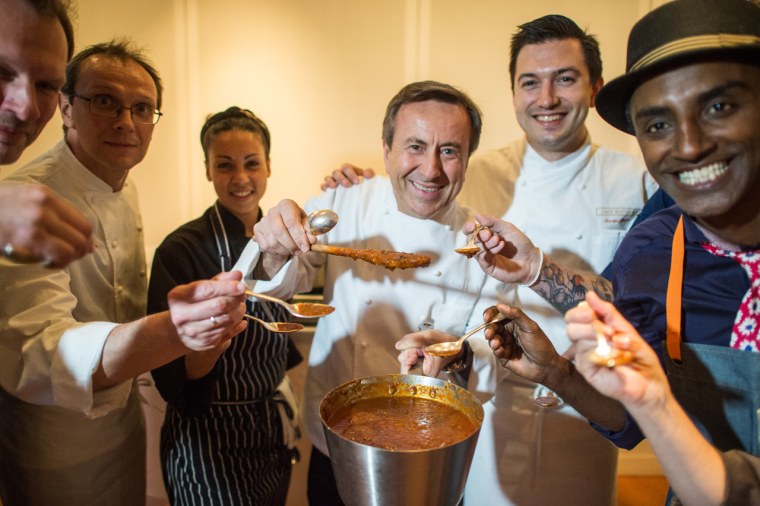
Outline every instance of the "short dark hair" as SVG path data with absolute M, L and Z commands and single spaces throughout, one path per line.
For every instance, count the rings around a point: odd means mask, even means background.
M 387 146 L 391 147 L 395 131 L 395 119 L 401 107 L 406 104 L 429 101 L 437 101 L 462 106 L 466 111 L 470 120 L 471 128 L 469 154 L 475 151 L 479 143 L 482 127 L 482 113 L 473 100 L 463 92 L 450 85 L 434 81 L 421 81 L 406 85 L 392 98 L 387 107 L 383 125 L 383 140 Z
M 547 15 L 519 26 L 517 31 L 512 35 L 509 67 L 512 91 L 514 92 L 515 84 L 516 61 L 520 52 L 524 46 L 544 43 L 553 40 L 577 39 L 582 47 L 586 64 L 589 72 L 592 86 L 601 79 L 603 69 L 599 43 L 596 37 L 583 30 L 572 20 L 562 15 Z
M 209 146 L 215 137 L 223 132 L 237 130 L 247 131 L 259 134 L 264 145 L 266 157 L 268 160 L 270 155 L 271 139 L 270 133 L 266 124 L 252 112 L 246 109 L 242 109 L 236 106 L 232 106 L 225 110 L 208 116 L 201 130 L 200 139 L 205 158 L 208 159 L 208 150 Z
M 128 39 L 114 40 L 89 46 L 74 56 L 66 67 L 66 81 L 61 91 L 65 95 L 70 97 L 75 94 L 75 88 L 83 63 L 89 58 L 96 55 L 102 55 L 109 58 L 117 59 L 123 62 L 133 61 L 145 69 L 155 84 L 157 91 L 157 100 L 156 109 L 161 110 L 163 88 L 158 72 L 144 54 Z
M 67 61 L 72 58 L 74 51 L 74 32 L 72 23 L 70 17 L 70 4 L 69 0 L 24 0 L 40 17 L 48 19 L 58 19 L 63 29 L 67 43 Z

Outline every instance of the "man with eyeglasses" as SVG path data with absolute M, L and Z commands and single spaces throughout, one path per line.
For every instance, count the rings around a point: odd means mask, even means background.
M 162 85 L 156 69 L 127 42 L 115 41 L 91 46 L 74 57 L 68 66 L 60 100 L 65 139 L 12 176 L 15 181 L 42 183 L 69 201 L 93 223 L 94 252 L 62 269 L 46 269 L 38 264 L 19 264 L 0 259 L 0 416 L 0 498 L 4 504 L 80 504 L 145 505 L 145 432 L 134 378 L 193 350 L 204 351 L 220 345 L 244 329 L 244 290 L 239 273 L 222 273 L 213 280 L 178 286 L 168 296 L 169 311 L 145 317 L 147 281 L 141 218 L 135 189 L 127 175 L 145 157 L 160 112 Z

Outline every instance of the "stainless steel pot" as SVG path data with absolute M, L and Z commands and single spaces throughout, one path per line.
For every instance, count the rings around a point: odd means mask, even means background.
M 388 375 L 363 378 L 343 384 L 326 395 L 320 406 L 320 416 L 341 499 L 349 506 L 438 505 L 457 505 L 461 499 L 483 418 L 483 409 L 478 400 L 468 390 L 438 379 L 415 375 Z M 327 422 L 336 411 L 361 399 L 388 396 L 409 396 L 433 399 L 453 407 L 466 414 L 477 425 L 477 430 L 467 438 L 448 447 L 410 451 L 393 451 L 358 443 L 342 437 L 331 429 Z

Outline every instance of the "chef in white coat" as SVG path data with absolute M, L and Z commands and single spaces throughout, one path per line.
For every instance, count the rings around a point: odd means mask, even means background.
M 383 144 L 385 165 L 389 178 L 376 178 L 356 187 L 329 190 L 306 204 L 303 211 L 292 201 L 282 201 L 254 227 L 257 245 L 252 265 L 258 261 L 259 248 L 263 254 L 254 275 L 260 279 L 274 278 L 270 282 L 256 281 L 255 291 L 268 290 L 283 296 L 310 288 L 316 268 L 325 265 L 325 302 L 337 308 L 334 313 L 320 320 L 311 349 L 304 395 L 304 414 L 306 434 L 313 443 L 308 490 L 310 504 L 340 504 L 317 408 L 325 394 L 340 384 L 359 377 L 398 372 L 396 341 L 402 336 L 421 329 L 438 329 L 450 334 L 459 334 L 482 321 L 482 311 L 474 310 L 485 276 L 476 264 L 453 251 L 466 243 L 461 228 L 471 215 L 454 201 L 460 190 L 470 154 L 477 147 L 481 126 L 480 111 L 463 92 L 444 84 L 429 81 L 407 85 L 390 101 L 384 123 Z M 308 252 L 316 238 L 308 234 L 301 222 L 306 213 L 319 208 L 333 209 L 340 217 L 338 225 L 321 240 L 333 245 L 423 253 L 431 257 L 430 267 L 391 270 L 350 259 Z M 471 390 L 492 391 L 496 384 L 479 384 L 480 379 L 492 383 L 492 372 L 476 370 L 469 375 Z M 492 357 L 491 363 L 481 362 L 481 368 L 495 367 L 495 359 L 483 339 L 479 355 Z
M 505 147 L 473 156 L 459 200 L 476 211 L 501 218 L 520 228 L 541 249 L 530 247 L 536 260 L 519 284 L 504 284 L 490 277 L 484 286 L 478 309 L 500 302 L 520 307 L 535 320 L 561 354 L 569 348 L 562 311 L 580 301 L 587 290 L 609 291 L 609 285 L 596 276 L 608 263 L 636 216 L 657 187 L 640 162 L 631 156 L 593 144 L 584 122 L 602 84 L 602 65 L 598 42 L 565 16 L 548 15 L 520 26 L 512 38 L 510 67 L 515 111 L 524 136 Z M 465 503 L 498 505 L 519 504 L 614 504 L 617 450 L 569 406 L 541 407 L 534 398 L 550 396 L 552 392 L 501 371 L 494 397 L 484 404 L 485 416 L 465 492 Z M 553 306 L 542 298 L 549 293 L 556 302 Z M 484 225 L 493 225 L 493 218 L 480 217 Z M 417 337 L 409 336 L 400 346 L 405 347 Z M 476 354 L 475 368 L 481 358 Z

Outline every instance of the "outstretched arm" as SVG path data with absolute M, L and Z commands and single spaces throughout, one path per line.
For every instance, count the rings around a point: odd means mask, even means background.
M 549 255 L 544 253 L 519 229 L 512 224 L 490 216 L 476 215 L 477 222 L 487 227 L 478 232 L 478 240 L 483 244 L 483 251 L 476 256 L 480 266 L 489 275 L 505 283 L 514 283 L 528 286 L 562 313 L 575 306 L 585 298 L 586 293 L 593 290 L 606 300 L 612 300 L 612 287 L 608 280 L 592 272 L 572 269 L 553 260 Z M 464 233 L 472 233 L 477 226 L 475 222 L 468 222 L 464 227 Z
M 656 354 L 632 326 L 613 306 L 590 292 L 585 304 L 567 313 L 568 335 L 575 344 L 578 369 L 590 383 L 602 393 L 622 402 L 637 422 L 649 441 L 679 499 L 685 504 L 721 505 L 726 495 L 726 471 L 720 453 L 704 439 L 672 394 L 669 383 Z M 598 365 L 590 359 L 591 352 L 597 347 L 597 333 L 602 333 L 614 347 L 630 352 L 634 358 L 631 363 L 610 368 Z M 757 461 L 757 457 L 748 457 Z
M 557 353 L 551 342 L 538 325 L 519 308 L 499 304 L 484 311 L 484 321 L 490 321 L 498 311 L 506 317 L 504 321 L 486 328 L 485 335 L 494 354 L 508 370 L 526 379 L 546 386 L 554 391 L 568 404 L 572 406 L 586 418 L 612 431 L 620 431 L 625 425 L 625 416 L 622 404 L 606 397 L 593 388 L 577 370 L 572 362 Z
M 99 366 L 93 375 L 93 389 L 98 390 L 113 386 L 156 368 L 191 351 L 212 354 L 247 326 L 243 316 L 245 311 L 244 296 L 245 287 L 240 281 L 241 273 L 234 271 L 227 273 L 221 273 L 212 280 L 205 280 L 175 287 L 168 294 L 169 310 L 144 317 L 136 321 L 116 326 L 107 337 Z

